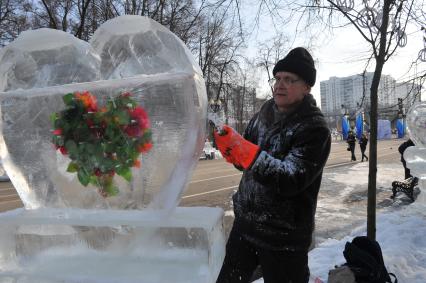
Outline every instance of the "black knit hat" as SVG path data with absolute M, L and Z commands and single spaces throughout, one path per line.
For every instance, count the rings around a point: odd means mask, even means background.
M 282 59 L 277 62 L 273 70 L 274 77 L 277 72 L 284 71 L 293 73 L 297 75 L 305 81 L 309 86 L 314 86 L 316 79 L 316 71 L 313 59 L 309 52 L 305 48 L 301 47 L 297 47 L 292 50 Z

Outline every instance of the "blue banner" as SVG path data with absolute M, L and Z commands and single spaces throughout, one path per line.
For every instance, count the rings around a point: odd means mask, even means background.
M 362 114 L 361 112 L 357 114 L 356 121 L 356 135 L 358 139 L 360 139 L 363 133 L 363 119 Z
M 403 138 L 405 135 L 405 124 L 403 119 L 397 119 L 396 123 L 397 133 L 397 137 L 399 138 Z
M 377 131 L 377 138 L 378 140 L 385 139 L 391 139 L 392 137 L 391 122 L 388 120 L 378 120 Z
M 342 119 L 342 135 L 344 140 L 346 140 L 348 136 L 348 134 L 350 127 L 348 118 L 345 116 L 343 116 Z

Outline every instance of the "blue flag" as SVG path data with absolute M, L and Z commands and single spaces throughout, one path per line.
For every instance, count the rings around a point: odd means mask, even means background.
M 350 128 L 348 118 L 345 116 L 343 116 L 342 119 L 342 135 L 344 140 L 346 140 L 348 136 L 349 128 Z
M 403 119 L 397 119 L 396 126 L 397 130 L 397 134 L 398 138 L 403 138 L 405 135 L 405 124 Z
M 358 139 L 360 139 L 363 133 L 363 119 L 362 114 L 361 112 L 357 114 L 356 121 L 356 135 Z

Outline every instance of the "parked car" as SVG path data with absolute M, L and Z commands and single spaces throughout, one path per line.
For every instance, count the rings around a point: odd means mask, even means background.
M 202 155 L 201 153 L 200 159 L 207 159 L 207 160 L 211 159 L 215 159 L 215 155 L 216 151 L 214 147 L 213 147 L 209 141 L 206 141 L 204 145 Z

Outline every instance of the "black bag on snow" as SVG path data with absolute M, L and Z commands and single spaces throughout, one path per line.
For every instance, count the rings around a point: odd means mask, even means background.
M 390 275 L 395 278 L 394 283 L 398 282 L 396 277 L 393 273 L 389 273 L 385 267 L 381 248 L 378 242 L 371 240 L 365 236 L 358 236 L 353 239 L 352 242 L 347 242 L 343 253 L 348 265 L 354 274 L 357 283 L 392 283 Z

